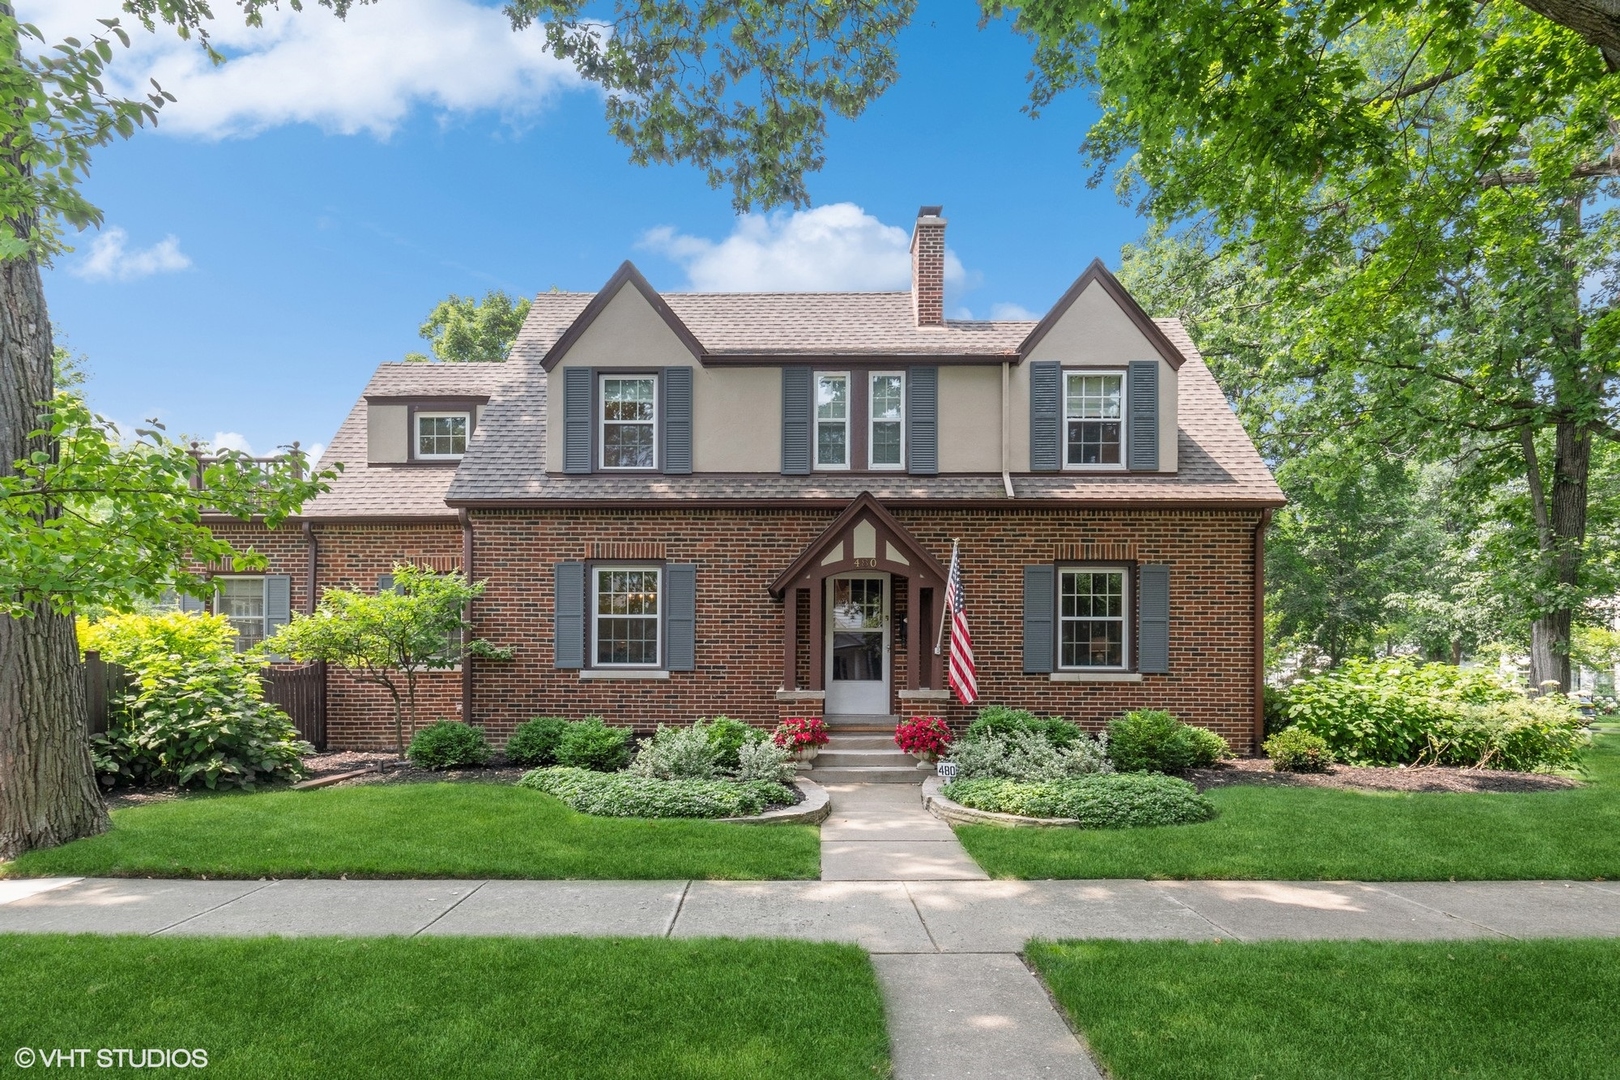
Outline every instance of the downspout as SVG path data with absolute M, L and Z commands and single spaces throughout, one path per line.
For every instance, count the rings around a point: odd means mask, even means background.
M 1015 498 L 1010 474 L 1010 361 L 1004 360 L 1001 367 L 1001 403 L 1002 407 L 1001 426 L 1001 476 L 1006 497 Z
M 306 565 L 306 594 L 305 613 L 313 615 L 316 607 L 316 595 L 318 576 L 318 540 L 314 532 L 312 522 L 306 519 L 302 523 L 302 530 L 308 550 Z
M 473 719 L 472 707 L 473 681 L 473 657 L 464 650 L 461 663 L 461 720 L 470 724 Z M 462 530 L 462 561 L 463 575 L 470 583 L 473 579 L 473 534 L 469 511 L 465 508 L 459 508 L 458 515 Z M 473 603 L 470 599 L 465 606 L 463 616 L 468 626 L 467 633 L 472 634 Z
M 1258 754 L 1265 737 L 1264 674 L 1264 632 L 1265 576 L 1264 535 L 1273 514 L 1272 508 L 1263 509 L 1253 535 L 1254 618 L 1253 667 L 1254 718 L 1253 749 Z

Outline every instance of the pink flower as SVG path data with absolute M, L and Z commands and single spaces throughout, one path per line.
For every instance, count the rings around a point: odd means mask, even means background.
M 921 716 L 899 723 L 893 740 L 901 750 L 915 755 L 936 756 L 946 753 L 952 740 L 950 729 L 943 719 L 933 716 Z

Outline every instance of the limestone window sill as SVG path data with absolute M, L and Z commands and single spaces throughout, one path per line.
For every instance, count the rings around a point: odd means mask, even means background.
M 1114 683 L 1138 683 L 1143 681 L 1142 675 L 1136 672 L 1108 671 L 1087 672 L 1083 671 L 1062 671 L 1049 673 L 1050 682 L 1078 683 L 1085 682 Z
M 949 700 L 952 696 L 952 692 L 948 689 L 919 689 L 917 690 L 900 690 L 898 696 L 900 700 L 937 701 Z
M 598 669 L 581 669 L 578 676 L 582 680 L 669 680 L 670 674 L 667 670 L 657 669 L 622 669 L 600 668 Z

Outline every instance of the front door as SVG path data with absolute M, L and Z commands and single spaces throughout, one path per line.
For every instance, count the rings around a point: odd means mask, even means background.
M 890 708 L 890 606 L 888 574 L 862 574 L 841 575 L 827 580 L 826 614 L 827 658 L 825 712 L 829 715 L 888 715 Z

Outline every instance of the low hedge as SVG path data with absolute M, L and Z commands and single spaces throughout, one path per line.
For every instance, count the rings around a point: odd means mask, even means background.
M 1129 712 L 1110 722 L 1108 729 L 1108 754 L 1118 772 L 1148 771 L 1169 773 L 1211 766 L 1221 759 L 1232 756 L 1229 746 L 1223 737 L 1209 730 L 1185 724 L 1166 711 L 1142 709 Z
M 531 770 L 518 781 L 519 786 L 553 795 L 576 811 L 598 816 L 653 818 L 712 818 L 752 816 L 774 805 L 788 805 L 793 798 L 783 785 L 766 781 L 666 780 L 626 773 L 602 773 L 579 768 L 555 767 Z
M 421 729 L 414 735 L 407 750 L 407 757 L 416 767 L 436 770 L 457 767 L 486 765 L 492 756 L 492 751 L 482 730 L 457 721 L 440 720 Z
M 1215 815 L 1215 806 L 1188 782 L 1161 774 L 1143 773 L 1092 774 L 1061 781 L 1029 783 L 990 779 L 957 781 L 942 788 L 943 796 L 973 809 L 1032 817 L 1077 819 L 1081 828 L 1125 828 L 1183 824 L 1207 821 Z

